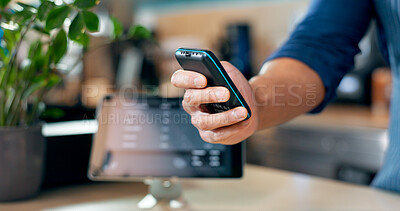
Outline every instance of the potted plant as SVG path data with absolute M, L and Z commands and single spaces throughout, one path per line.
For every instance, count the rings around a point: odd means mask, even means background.
M 44 108 L 43 99 L 46 93 L 63 79 L 65 72 L 60 71 L 59 64 L 62 58 L 66 55 L 69 44 L 73 42 L 82 45 L 86 50 L 89 45 L 90 39 L 89 33 L 99 31 L 99 17 L 90 10 L 98 4 L 100 0 L 78 0 L 66 2 L 58 1 L 42 0 L 35 5 L 11 2 L 7 0 L 0 0 L 0 12 L 1 20 L 0 24 L 2 35 L 0 51 L 0 201 L 6 201 L 22 199 L 33 196 L 39 191 L 42 178 L 45 148 L 45 141 L 41 134 L 41 125 L 37 119 Z M 127 34 L 123 33 L 122 25 L 117 19 L 111 18 L 114 28 L 113 39 L 149 38 L 151 33 L 141 26 L 133 26 Z

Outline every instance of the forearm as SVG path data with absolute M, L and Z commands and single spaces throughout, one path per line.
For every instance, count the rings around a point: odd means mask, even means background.
M 258 128 L 259 130 L 281 124 L 294 118 L 302 114 L 310 111 L 319 105 L 325 97 L 325 88 L 318 74 L 306 65 L 299 61 L 288 58 L 280 58 L 267 63 L 263 66 L 259 74 L 250 80 L 250 84 L 254 95 L 259 122 L 258 123 Z

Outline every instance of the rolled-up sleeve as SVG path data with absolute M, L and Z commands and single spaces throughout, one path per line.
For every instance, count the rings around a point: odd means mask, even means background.
M 297 26 L 286 43 L 277 51 L 269 57 L 266 61 L 284 57 L 292 58 L 301 61 L 315 71 L 320 77 L 325 87 L 326 91 L 325 98 L 321 104 L 310 113 L 319 113 L 336 95 L 336 89 L 344 75 L 354 66 L 354 57 L 359 51 L 358 44 L 364 35 L 374 14 L 373 0 L 313 0 L 306 16 L 302 22 Z

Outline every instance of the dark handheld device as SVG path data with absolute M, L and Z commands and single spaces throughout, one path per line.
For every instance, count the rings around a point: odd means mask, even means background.
M 247 109 L 248 113 L 246 120 L 251 117 L 251 112 L 250 108 L 237 88 L 215 55 L 211 51 L 207 50 L 195 49 L 179 48 L 176 52 L 175 56 L 177 60 L 183 69 L 195 71 L 200 73 L 204 75 L 207 79 L 207 86 L 211 87 L 214 86 L 222 86 L 227 88 L 230 92 L 230 98 L 227 102 L 223 103 L 217 103 L 205 104 L 210 113 L 218 113 L 226 111 L 241 106 Z

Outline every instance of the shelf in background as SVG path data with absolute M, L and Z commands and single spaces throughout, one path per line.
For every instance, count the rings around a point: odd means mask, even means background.
M 289 124 L 295 124 L 299 123 L 304 124 L 315 124 L 319 126 L 327 125 L 331 126 L 332 125 L 347 127 L 345 126 L 361 127 L 374 128 L 387 129 L 389 122 L 389 116 L 387 115 L 383 116 L 373 115 L 369 107 L 344 105 L 331 105 L 326 108 L 322 113 L 314 115 L 303 115 L 291 121 Z

